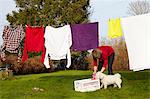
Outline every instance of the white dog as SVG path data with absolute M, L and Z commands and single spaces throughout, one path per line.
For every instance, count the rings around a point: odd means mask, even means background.
M 113 75 L 107 75 L 101 72 L 97 72 L 96 75 L 96 79 L 100 79 L 101 83 L 102 83 L 100 88 L 102 88 L 104 85 L 104 89 L 107 89 L 107 86 L 113 84 L 115 88 L 116 87 L 118 86 L 118 88 L 121 88 L 121 82 L 122 84 L 121 75 L 118 73 L 117 73 Z

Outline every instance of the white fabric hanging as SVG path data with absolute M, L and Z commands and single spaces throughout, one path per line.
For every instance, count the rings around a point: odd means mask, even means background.
M 121 18 L 122 29 L 123 29 L 125 39 L 127 47 L 129 59 L 130 70 L 137 71 L 146 69 L 150 69 L 150 13 L 148 14 L 146 14 L 134 16 L 125 18 Z
M 146 34 L 147 39 L 146 37 L 147 43 L 146 41 L 147 45 L 146 43 L 147 47 L 146 50 L 147 48 L 147 61 L 148 67 L 146 68 L 150 69 L 150 13 L 148 14 L 147 15 L 147 36 Z
M 46 52 L 44 62 L 44 66 L 45 64 L 46 68 L 50 68 L 49 64 L 48 53 L 49 55 L 51 60 L 55 60 L 66 59 L 67 56 L 67 66 L 65 67 L 69 68 L 71 64 L 71 60 L 70 47 L 72 45 L 72 41 L 71 30 L 70 25 L 65 25 L 65 26 L 58 28 L 56 28 L 49 26 L 46 27 L 44 38 L 45 38 L 45 42 Z

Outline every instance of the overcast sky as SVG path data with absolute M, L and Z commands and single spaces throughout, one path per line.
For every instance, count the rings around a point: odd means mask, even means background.
M 99 22 L 100 24 L 100 36 L 102 37 L 106 37 L 107 33 L 107 22 L 109 18 L 127 17 L 130 16 L 127 13 L 128 8 L 127 10 L 128 4 L 132 1 L 138 1 L 136 0 L 91 0 L 91 8 L 90 10 L 92 13 L 90 17 L 91 22 Z M 4 26 L 9 24 L 6 19 L 6 16 L 9 12 L 10 14 L 12 10 L 16 10 L 16 6 L 14 0 L 0 0 L 0 45 L 1 45 L 3 41 L 2 40 L 1 36 L 3 31 L 3 28 Z M 144 0 L 139 0 L 142 1 Z M 150 1 L 150 0 L 146 0 L 149 1 Z

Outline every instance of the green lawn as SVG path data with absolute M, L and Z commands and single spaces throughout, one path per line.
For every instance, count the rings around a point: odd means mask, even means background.
M 101 89 L 94 92 L 81 93 L 79 92 L 74 91 L 74 87 L 73 82 L 75 80 L 87 78 L 91 78 L 92 71 L 69 70 L 68 70 L 64 71 L 62 71 L 50 73 L 37 74 L 27 75 L 16 76 L 12 79 L 4 80 L 0 80 L 0 99 L 150 99 L 150 70 L 142 71 L 138 72 L 126 71 L 119 71 L 117 72 L 121 73 L 123 82 L 122 87 L 121 89 L 115 88 L 111 86 L 108 87 L 108 89 Z M 35 88 L 33 87 L 37 87 L 43 89 L 45 90 L 43 91 L 35 91 L 31 88 Z

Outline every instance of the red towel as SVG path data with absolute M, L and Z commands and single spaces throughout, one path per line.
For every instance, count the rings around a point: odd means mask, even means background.
M 44 62 L 45 53 L 44 40 L 44 27 L 33 27 L 29 26 L 27 27 L 26 28 L 26 35 L 25 39 L 24 48 L 22 59 L 22 61 L 24 61 L 28 59 L 28 52 L 38 52 L 42 51 L 42 57 L 41 62 Z

